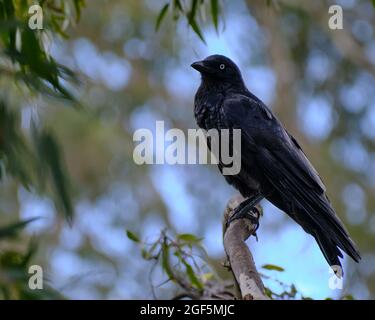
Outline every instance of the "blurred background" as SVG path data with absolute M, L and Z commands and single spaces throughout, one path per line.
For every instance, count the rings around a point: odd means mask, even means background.
M 257 265 L 274 264 L 286 269 L 276 275 L 279 280 L 294 284 L 301 293 L 314 299 L 337 298 L 348 293 L 359 299 L 375 298 L 375 66 L 374 7 L 371 1 L 349 0 L 323 1 L 212 1 L 219 5 L 216 13 L 210 1 L 86 1 L 41 1 L 45 26 L 44 31 L 30 31 L 21 24 L 29 18 L 27 1 L 13 0 L 13 11 L 8 6 L 12 1 L 0 1 L 1 22 L 0 101 L 0 298 L 31 298 L 24 286 L 26 264 L 39 264 L 43 267 L 49 286 L 64 297 L 72 299 L 154 299 L 150 284 L 158 285 L 166 279 L 162 272 L 156 272 L 150 280 L 151 262 L 143 260 L 138 244 L 126 238 L 126 229 L 131 230 L 143 239 L 154 239 L 164 227 L 179 233 L 191 233 L 203 238 L 203 244 L 215 269 L 224 277 L 231 276 L 220 266 L 224 256 L 221 234 L 221 219 L 226 203 L 236 191 L 227 185 L 214 165 L 136 165 L 133 160 L 133 134 L 136 129 L 145 128 L 155 131 L 155 121 L 164 120 L 166 128 L 196 128 L 193 112 L 193 98 L 200 81 L 199 74 L 189 67 L 192 62 L 212 54 L 225 54 L 238 64 L 249 89 L 267 104 L 297 139 L 325 182 L 331 202 L 363 254 L 359 265 L 344 257 L 345 278 L 343 290 L 331 290 L 327 284 L 332 275 L 315 241 L 285 215 L 265 200 L 262 204 L 264 212 L 258 233 L 259 240 L 248 240 Z M 328 28 L 329 8 L 334 3 L 343 8 L 343 30 L 332 30 Z M 158 298 L 171 298 L 177 289 L 168 283 L 155 289 Z M 192 20 L 193 3 L 198 6 Z M 35 217 L 39 218 L 27 224 L 21 224 Z M 265 285 L 274 285 L 266 278 Z

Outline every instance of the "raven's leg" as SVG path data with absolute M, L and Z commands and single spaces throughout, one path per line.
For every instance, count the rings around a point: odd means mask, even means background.
M 239 204 L 234 210 L 232 215 L 228 220 L 226 224 L 227 228 L 231 222 L 237 219 L 246 218 L 247 218 L 253 222 L 256 226 L 255 232 L 258 229 L 259 225 L 259 218 L 260 214 L 258 210 L 255 206 L 265 197 L 260 194 L 261 193 L 256 193 L 256 194 L 248 198 Z

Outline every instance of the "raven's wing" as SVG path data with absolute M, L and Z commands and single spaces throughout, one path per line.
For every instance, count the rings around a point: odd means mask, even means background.
M 305 231 L 313 235 L 317 241 L 325 257 L 330 265 L 340 265 L 338 257 L 342 257 L 339 247 L 356 261 L 360 259 L 359 253 L 344 226 L 333 210 L 325 193 L 325 187 L 320 177 L 305 155 L 297 142 L 286 130 L 279 121 L 265 105 L 259 99 L 241 95 L 235 95 L 224 101 L 221 110 L 222 116 L 228 127 L 241 129 L 243 142 L 251 150 L 256 160 L 257 167 L 261 170 L 264 177 L 267 181 L 281 196 L 283 200 L 292 204 L 293 212 L 285 212 L 289 215 L 303 227 Z

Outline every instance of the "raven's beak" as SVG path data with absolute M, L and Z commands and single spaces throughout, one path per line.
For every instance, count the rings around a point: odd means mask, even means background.
M 203 61 L 197 61 L 191 64 L 192 69 L 193 68 L 200 72 L 207 72 L 208 70 L 206 66 L 204 65 Z

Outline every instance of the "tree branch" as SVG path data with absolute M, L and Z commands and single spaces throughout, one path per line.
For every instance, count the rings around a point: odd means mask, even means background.
M 225 251 L 236 283 L 240 293 L 240 298 L 247 300 L 266 300 L 270 299 L 266 296 L 264 286 L 255 265 L 251 252 L 245 242 L 249 237 L 255 233 L 256 226 L 248 219 L 240 219 L 233 221 L 226 229 L 226 223 L 231 216 L 234 208 L 238 206 L 244 199 L 242 196 L 237 195 L 228 202 L 224 215 L 223 232 L 223 239 Z

